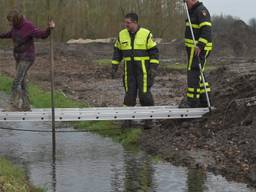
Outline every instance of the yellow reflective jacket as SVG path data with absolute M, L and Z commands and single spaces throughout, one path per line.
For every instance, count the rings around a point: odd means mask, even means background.
M 127 61 L 140 60 L 148 61 L 153 64 L 159 64 L 159 51 L 158 51 L 156 43 L 153 38 L 152 33 L 148 30 L 144 28 L 139 28 L 139 30 L 134 34 L 130 33 L 127 29 L 123 29 L 119 34 L 118 38 L 114 46 L 114 51 L 112 63 L 118 65 L 121 61 L 123 59 Z

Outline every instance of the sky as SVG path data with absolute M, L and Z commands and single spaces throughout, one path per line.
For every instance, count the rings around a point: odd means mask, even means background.
M 228 15 L 236 16 L 247 22 L 252 18 L 256 18 L 256 0 L 201 0 L 209 10 L 211 13 L 211 15 L 216 15 L 214 14 L 221 15 L 219 14 Z

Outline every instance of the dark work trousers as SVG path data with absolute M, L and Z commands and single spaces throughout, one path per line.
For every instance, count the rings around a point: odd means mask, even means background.
M 195 55 L 195 50 L 196 49 L 187 47 L 188 62 L 187 73 L 187 82 L 188 86 L 187 93 L 187 99 L 191 106 L 194 107 L 207 107 L 206 90 L 209 94 L 211 90 L 209 84 L 205 77 L 205 81 L 206 91 L 201 77 L 201 75 L 199 65 L 200 62 L 201 64 L 203 73 L 205 70 L 207 59 L 210 53 L 209 51 L 202 51 L 199 57 Z
M 153 79 L 151 73 L 149 60 L 140 61 L 136 61 L 132 60 L 133 61 L 125 61 L 124 74 L 123 80 L 125 91 L 124 105 L 127 106 L 134 106 L 136 105 L 136 101 L 137 95 L 139 96 L 140 104 L 143 106 L 153 106 L 154 104 L 154 100 L 151 92 L 151 88 L 153 85 Z

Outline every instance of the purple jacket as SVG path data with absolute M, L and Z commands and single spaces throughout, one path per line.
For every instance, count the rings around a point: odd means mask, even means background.
M 0 38 L 10 38 L 13 40 L 14 44 L 14 56 L 17 62 L 18 61 L 22 60 L 29 61 L 34 61 L 35 59 L 35 53 L 34 38 L 39 38 L 43 39 L 48 37 L 50 34 L 50 28 L 48 28 L 44 31 L 42 31 L 34 26 L 31 22 L 23 18 L 22 22 L 21 23 L 18 27 L 14 27 L 14 25 L 12 28 L 9 32 L 5 33 L 0 33 Z

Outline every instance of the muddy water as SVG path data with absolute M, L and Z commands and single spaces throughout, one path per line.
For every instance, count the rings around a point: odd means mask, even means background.
M 56 161 L 52 162 L 52 150 L 51 135 L 47 133 L 14 132 L 6 130 L 0 130 L 0 155 L 5 156 L 24 166 L 28 172 L 28 176 L 33 184 L 44 188 L 50 192 L 71 192 L 69 191 L 79 192 L 162 192 L 255 192 L 244 185 L 232 182 L 227 182 L 222 176 L 215 176 L 210 173 L 203 173 L 198 170 L 189 170 L 183 167 L 176 167 L 164 162 L 154 162 L 145 152 L 125 149 L 120 145 L 107 138 L 103 138 L 97 135 L 89 133 L 57 133 Z M 49 130 L 49 124 L 35 123 L 0 123 L 0 127 L 27 129 L 32 129 Z

